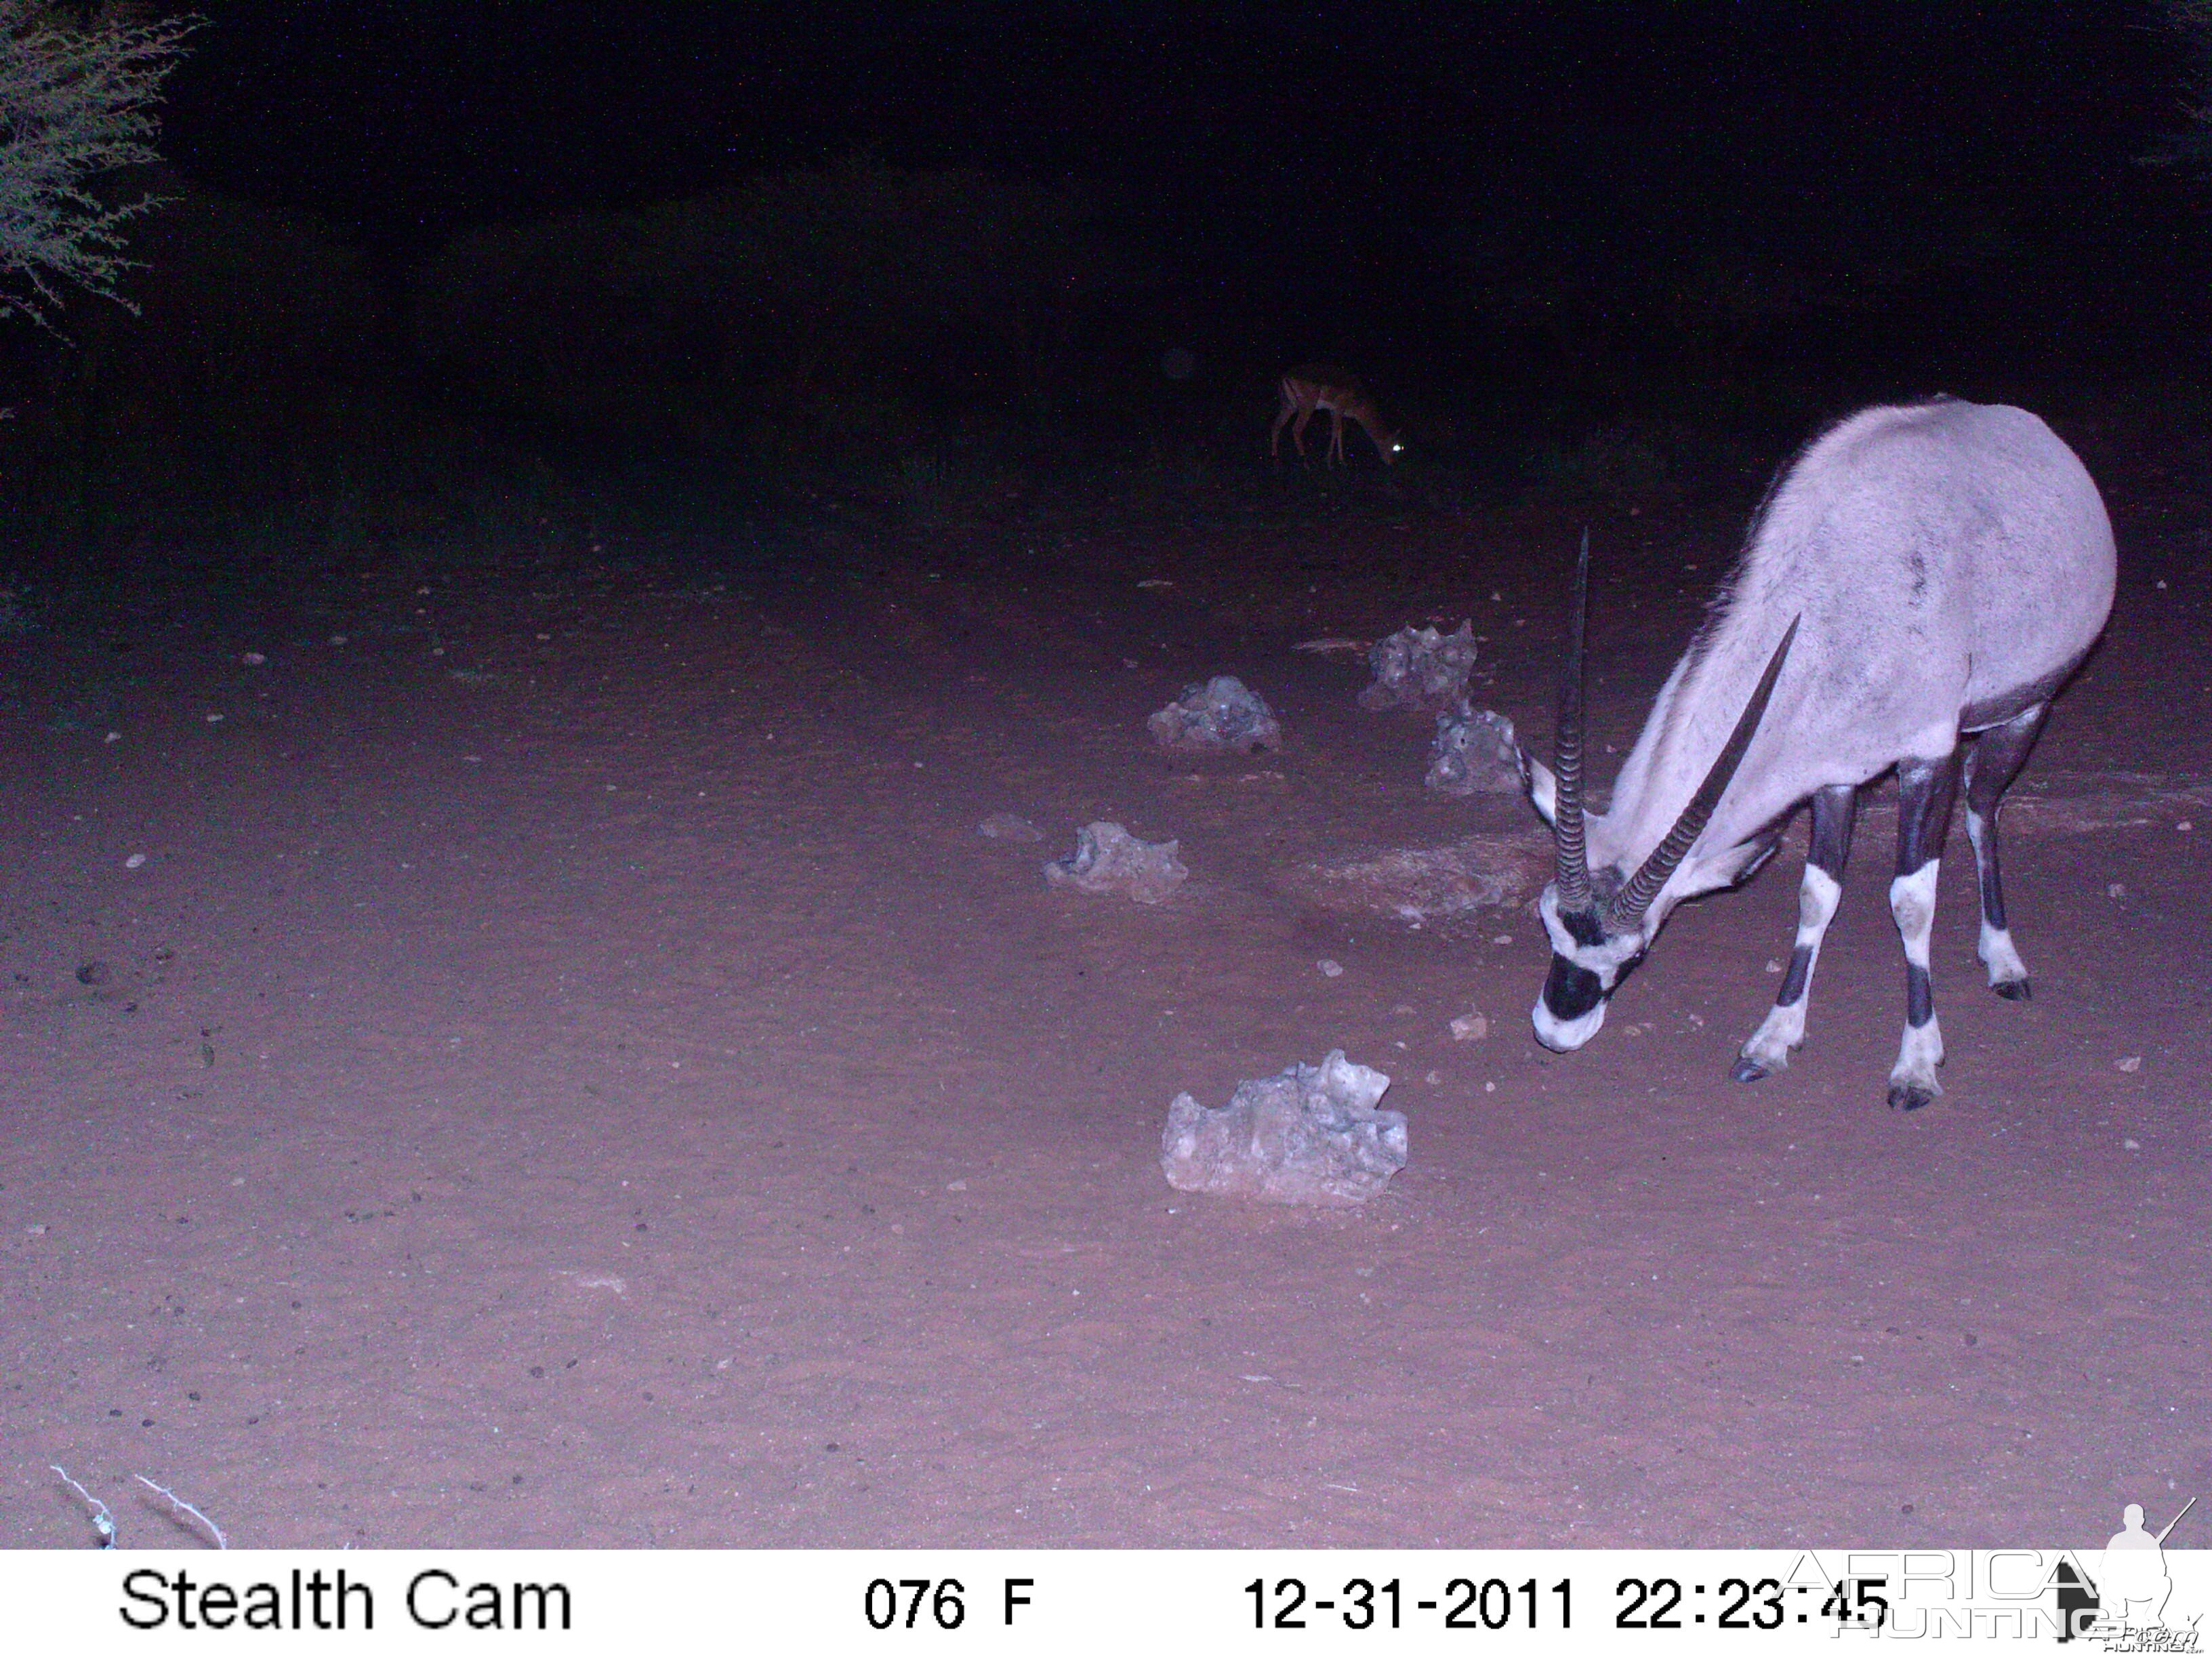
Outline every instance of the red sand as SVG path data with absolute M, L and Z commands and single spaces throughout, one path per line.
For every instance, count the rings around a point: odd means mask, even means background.
M 2162 541 L 2131 523 L 2112 637 L 2060 707 L 2025 782 L 2057 803 L 2008 818 L 2010 901 L 2037 1000 L 1999 1002 L 1974 963 L 1971 861 L 1954 829 L 1936 934 L 1946 1096 L 1911 1117 L 1884 1108 L 1904 980 L 1885 905 L 1891 816 L 1869 811 L 1796 1066 L 1750 1089 L 1726 1079 L 1786 957 L 1803 835 L 1751 890 L 1682 910 L 1590 1049 L 1557 1059 L 1528 1037 L 1541 934 L 1525 912 L 1418 930 L 1304 908 L 1277 879 L 1291 865 L 1524 826 L 1523 805 L 1426 795 L 1421 721 L 1357 710 L 1357 664 L 1291 653 L 1297 638 L 1471 615 L 1487 640 L 1477 692 L 1544 737 L 1570 530 L 1501 521 L 1096 537 L 1018 577 L 949 541 L 831 556 L 806 586 L 534 572 L 376 573 L 278 614 L 179 623 L 157 603 L 110 630 L 0 641 L 0 1544 L 90 1544 L 58 1462 L 118 1508 L 126 1547 L 187 1541 L 132 1474 L 152 1476 L 254 1546 L 1454 1546 L 2094 1543 L 2129 1500 L 2166 1510 L 2211 1483 L 2207 1097 L 2205 586 L 2194 544 Z M 1176 1194 L 1156 1164 L 1165 1105 L 1337 1048 L 1393 1074 L 1413 1161 L 1364 1212 L 1311 1213 Z M 1594 696 L 1600 742 L 1625 746 L 1735 533 L 1644 520 L 1601 531 Z M 1291 734 L 1281 754 L 1198 766 L 1152 748 L 1142 717 L 1210 672 L 1237 672 L 1271 699 Z M 1048 890 L 1037 867 L 1096 817 L 1181 842 L 1192 881 L 1160 909 Z M 1042 848 L 980 837 L 999 811 L 1047 828 Z M 1484 1011 L 1488 1038 L 1455 1042 L 1450 1019 Z

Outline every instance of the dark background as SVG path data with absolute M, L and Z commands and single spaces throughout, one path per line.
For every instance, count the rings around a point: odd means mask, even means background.
M 3 533 L 17 561 L 78 562 L 156 541 L 301 557 L 450 521 L 456 491 L 575 500 L 673 465 L 767 499 L 805 479 L 919 520 L 994 496 L 988 477 L 1145 466 L 1215 494 L 1262 464 L 1276 374 L 1312 356 L 1354 364 L 1407 432 L 1409 479 L 1493 501 L 1547 493 L 1736 491 L 1820 419 L 1870 398 L 1942 392 L 2029 401 L 2058 418 L 2130 407 L 2193 419 L 2207 320 L 2205 185 L 2174 153 L 2195 60 L 2154 5 L 2038 3 L 1331 6 L 322 4 L 217 0 L 170 93 L 161 187 L 178 198 L 137 236 L 139 317 L 84 299 L 64 319 L 69 345 L 13 331 Z M 1187 379 L 1161 372 L 1170 348 L 1194 354 Z

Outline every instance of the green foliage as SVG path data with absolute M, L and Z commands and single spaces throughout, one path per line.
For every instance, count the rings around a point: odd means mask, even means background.
M 119 169 L 154 162 L 159 125 L 154 106 L 198 20 L 182 17 L 142 24 L 103 9 L 80 23 L 68 9 L 38 0 L 0 0 L 0 312 L 13 312 L 48 327 L 68 286 L 131 306 L 117 285 L 132 262 L 124 258 L 125 228 L 158 204 L 151 193 L 114 203 L 94 194 L 91 183 Z

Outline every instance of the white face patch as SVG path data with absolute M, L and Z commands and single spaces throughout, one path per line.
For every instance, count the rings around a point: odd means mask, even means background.
M 1602 937 L 1595 945 L 1581 944 L 1559 915 L 1556 884 L 1547 885 L 1539 902 L 1539 911 L 1554 953 L 1553 975 L 1532 1011 L 1532 1024 L 1539 1041 L 1556 1052 L 1568 1052 L 1586 1043 L 1603 1025 L 1607 1004 L 1624 970 L 1644 952 L 1648 940 L 1644 931 Z M 1564 1012 L 1554 1009 L 1550 1000 L 1559 983 L 1561 963 L 1595 981 L 1595 1000 Z
M 1605 937 L 1597 945 L 1584 945 L 1577 939 L 1559 916 L 1556 884 L 1547 884 L 1539 901 L 1539 911 L 1554 953 L 1569 960 L 1576 966 L 1595 975 L 1610 992 L 1622 966 L 1645 952 L 1649 936 L 1642 930 Z
M 1585 1044 L 1602 1027 L 1608 1003 L 1601 999 L 1587 1012 L 1573 1019 L 1561 1020 L 1553 1016 L 1540 994 L 1532 1009 L 1532 1027 L 1540 1045 L 1555 1053 L 1569 1053 Z

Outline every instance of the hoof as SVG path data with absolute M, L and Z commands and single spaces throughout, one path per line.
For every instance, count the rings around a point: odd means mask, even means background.
M 1731 1071 L 1731 1079 L 1739 1083 L 1754 1083 L 1772 1074 L 1769 1068 L 1747 1055 L 1739 1056 Z
M 1939 1091 L 1931 1087 L 1913 1084 L 1893 1084 L 1888 1091 L 1887 1099 L 1889 1106 L 1893 1109 L 1909 1112 L 1917 1110 L 1928 1105 Z
M 2024 979 L 1998 981 L 1990 987 L 1997 996 L 2008 1001 L 2023 1002 L 2032 1000 L 2032 989 L 2030 981 Z

